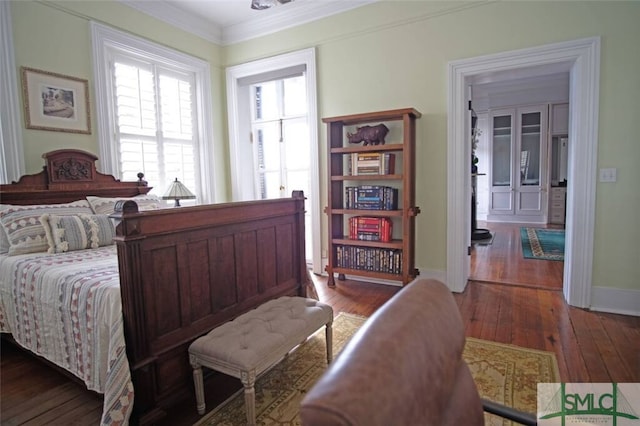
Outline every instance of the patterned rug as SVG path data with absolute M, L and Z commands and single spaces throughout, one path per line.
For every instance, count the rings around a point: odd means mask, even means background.
M 564 261 L 565 230 L 533 228 L 523 227 L 520 229 L 523 254 L 524 258 L 535 259 Z
M 471 370 L 480 393 L 483 397 L 527 411 L 535 413 L 537 403 L 536 392 L 537 382 L 559 382 L 559 377 L 557 364 L 554 353 L 538 351 L 476 339 L 468 338 L 464 356 Z M 301 425 L 297 414 L 299 405 L 306 391 L 310 389 L 326 368 L 326 360 L 324 327 L 303 344 L 293 351 L 280 363 L 258 378 L 255 389 L 257 424 L 273 426 L 277 425 L 286 426 Z M 242 389 L 202 418 L 195 426 L 236 426 L 246 424 L 243 391 Z M 334 357 L 339 352 L 354 333 L 364 322 L 367 318 L 341 313 L 333 321 Z M 491 415 L 485 414 L 487 425 L 503 425 L 502 420 Z

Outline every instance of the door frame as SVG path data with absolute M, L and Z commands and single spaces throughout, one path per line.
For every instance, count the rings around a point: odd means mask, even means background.
M 279 70 L 299 65 L 305 65 L 307 85 L 308 120 L 310 143 L 310 169 L 312 194 L 304 194 L 311 203 L 312 251 L 311 255 L 313 272 L 319 274 L 322 270 L 321 260 L 320 211 L 320 195 L 318 128 L 316 71 L 315 47 L 301 50 L 229 67 L 226 72 L 227 106 L 229 133 L 229 142 L 232 201 L 240 201 L 245 199 L 243 184 L 246 180 L 243 176 L 246 171 L 246 150 L 241 145 L 247 134 L 241 135 L 241 131 L 248 125 L 247 118 L 239 114 L 241 89 L 239 83 L 241 78 Z
M 548 73 L 544 68 L 566 65 L 570 73 L 570 100 L 569 151 L 566 234 L 563 291 L 565 299 L 570 305 L 586 308 L 590 306 L 591 301 L 593 246 L 595 218 L 595 201 L 597 161 L 599 101 L 600 37 L 587 38 L 450 62 L 448 66 L 448 92 L 447 209 L 449 219 L 447 223 L 447 260 L 446 281 L 451 291 L 464 292 L 469 275 L 470 263 L 467 249 L 470 244 L 470 229 L 468 225 L 471 208 L 471 173 L 469 165 L 471 146 L 469 142 L 470 128 L 468 117 L 468 87 L 473 77 L 504 71 L 528 69 L 543 75 Z

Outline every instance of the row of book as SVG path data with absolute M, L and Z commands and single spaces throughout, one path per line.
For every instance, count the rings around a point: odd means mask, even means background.
M 392 238 L 392 222 L 390 218 L 380 217 L 353 216 L 349 218 L 349 238 L 357 240 L 389 242 Z
M 393 249 L 375 248 L 352 246 L 336 245 L 336 267 L 394 274 L 402 274 L 402 250 L 398 249 Z
M 345 187 L 345 209 L 380 210 L 398 210 L 398 189 L 393 187 L 376 185 L 362 185 L 360 186 L 349 186 Z
M 367 152 L 361 152 L 359 153 L 352 153 L 349 158 L 349 174 L 354 176 L 363 175 L 378 175 L 395 174 L 395 154 L 391 153 Z

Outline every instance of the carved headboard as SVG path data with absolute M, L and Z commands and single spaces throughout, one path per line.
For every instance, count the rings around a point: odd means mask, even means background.
M 97 158 L 94 154 L 74 149 L 65 149 L 48 152 L 44 154 L 45 164 L 42 171 L 35 174 L 22 176 L 18 181 L 10 184 L 0 185 L 0 202 L 4 204 L 15 204 L 19 205 L 64 203 L 78 200 L 90 195 L 102 197 L 129 197 L 148 193 L 151 189 L 143 179 L 143 173 L 138 174 L 139 180 L 134 182 L 122 182 L 112 176 L 98 172 L 95 165 Z

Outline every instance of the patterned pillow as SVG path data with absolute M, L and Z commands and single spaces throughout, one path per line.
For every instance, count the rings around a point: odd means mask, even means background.
M 10 244 L 9 243 L 7 234 L 2 226 L 0 226 L 0 254 L 4 254 L 8 253 L 9 248 Z
M 71 216 L 61 216 L 49 214 L 45 214 L 41 216 L 40 220 L 45 229 L 49 248 L 47 253 L 59 253 L 77 250 L 92 249 L 107 245 L 113 244 L 113 239 L 115 235 L 115 231 L 111 219 L 106 215 L 93 215 L 83 214 Z
M 46 205 L 32 205 L 28 206 L 16 205 L 4 205 L 0 206 L 0 223 L 6 233 L 7 239 L 9 245 L 8 250 L 8 255 L 14 255 L 38 252 L 46 252 L 48 248 L 48 243 L 45 230 L 39 219 L 44 214 L 68 215 L 87 214 L 93 213 L 89 204 L 86 200 L 81 200 L 70 203 Z
M 3 226 L 0 225 L 0 254 L 7 254 L 10 246 L 7 234 Z M 6 210 L 8 208 L 12 206 L 8 205 L 0 205 L 0 211 Z
M 165 207 L 167 206 L 157 195 L 142 195 L 129 198 L 124 197 L 120 198 L 107 198 L 91 196 L 86 197 L 91 206 L 95 214 L 104 214 L 109 215 L 113 213 L 116 202 L 120 200 L 130 200 L 135 201 L 138 205 L 139 211 L 149 210 L 153 210 Z

